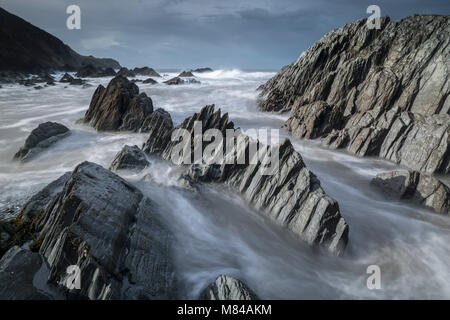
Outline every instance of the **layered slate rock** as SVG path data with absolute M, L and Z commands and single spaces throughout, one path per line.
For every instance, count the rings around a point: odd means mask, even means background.
M 112 79 L 106 88 L 101 85 L 98 86 L 92 98 L 89 108 L 81 121 L 88 123 L 100 131 L 111 131 L 115 130 L 140 132 L 153 118 L 153 104 L 151 98 L 144 93 L 139 93 L 139 89 L 136 84 L 124 77 L 119 75 Z
M 175 282 L 173 264 L 169 253 L 172 241 L 172 236 L 155 212 L 154 204 L 135 187 L 110 171 L 92 163 L 84 162 L 76 167 L 68 178 L 60 192 L 50 198 L 39 218 L 35 220 L 35 237 L 39 240 L 38 249 L 48 266 L 48 283 L 68 298 L 87 299 L 167 299 L 176 298 L 177 293 Z M 70 288 L 70 279 L 67 272 L 69 266 L 76 266 L 81 272 L 80 289 Z M 29 264 L 21 266 L 26 270 Z M 31 277 L 36 272 L 30 272 Z
M 245 283 L 238 279 L 228 276 L 224 275 L 220 275 L 214 282 L 210 284 L 201 292 L 200 297 L 201 300 L 260 300 L 257 296 Z
M 348 225 L 342 217 L 337 202 L 328 196 L 321 187 L 319 181 L 315 175 L 307 169 L 301 156 L 294 149 L 289 140 L 285 140 L 280 146 L 261 146 L 261 158 L 251 164 L 248 158 L 244 164 L 229 163 L 227 157 L 234 158 L 241 153 L 247 157 L 252 143 L 259 143 L 246 136 L 239 133 L 236 141 L 242 141 L 242 145 L 235 143 L 233 147 L 218 163 L 212 164 L 197 163 L 187 167 L 187 177 L 192 180 L 206 183 L 211 182 L 227 184 L 254 207 L 281 225 L 287 228 L 310 244 L 318 244 L 337 254 L 341 254 L 344 250 L 348 240 Z M 200 112 L 188 118 L 181 124 L 172 130 L 153 130 L 143 148 L 145 152 L 162 156 L 165 160 L 170 160 L 175 147 L 181 142 L 171 140 L 173 130 L 179 129 L 186 129 L 191 135 L 190 144 L 184 147 L 191 150 L 191 164 L 195 160 L 193 156 L 199 146 L 194 144 L 194 121 L 201 121 L 203 134 L 207 129 L 218 129 L 225 138 L 227 130 L 234 129 L 234 123 L 228 121 L 228 114 L 221 115 L 220 109 L 215 111 L 213 105 L 204 107 Z M 279 152 L 279 169 L 271 175 L 264 175 L 261 169 L 267 163 L 265 159 L 277 151 Z M 223 143 L 220 147 L 226 150 Z
M 450 210 L 450 188 L 440 181 L 429 174 L 423 174 L 416 171 L 399 170 L 377 174 L 375 178 L 370 183 L 375 186 L 386 194 L 388 197 L 402 199 L 407 199 L 428 207 L 438 213 L 445 214 L 449 214 Z
M 33 130 L 27 138 L 23 147 L 14 155 L 14 159 L 22 161 L 27 161 L 31 159 L 36 155 L 53 144 L 57 141 L 67 136 L 71 131 L 65 126 L 61 124 L 54 122 L 46 122 L 38 125 L 38 127 Z
M 123 170 L 127 170 L 140 171 L 150 164 L 145 154 L 139 147 L 135 145 L 133 146 L 125 145 L 121 151 L 116 155 L 111 164 L 109 169 L 112 171 Z
M 138 75 L 140 75 L 152 77 L 161 77 L 159 73 L 157 72 L 152 68 L 150 68 L 146 66 L 147 67 L 140 67 L 142 68 L 137 67 L 133 69 L 133 72 Z
M 344 148 L 359 156 L 378 156 L 420 171 L 443 173 L 450 172 L 449 158 L 450 116 L 449 83 L 450 39 L 446 36 L 450 31 L 450 16 L 415 15 L 395 22 L 382 17 L 380 30 L 367 28 L 365 19 L 350 23 L 330 32 L 312 46 L 290 65 L 285 67 L 265 84 L 260 87 L 262 96 L 259 107 L 265 111 L 292 111 L 284 127 L 295 136 L 301 138 L 324 138 L 324 145 L 334 148 Z
M 34 276 L 40 268 L 42 263 L 42 259 L 38 253 L 34 253 L 28 250 L 15 246 L 14 245 L 0 260 L 0 300 L 45 300 L 49 298 L 46 295 L 38 291 L 33 285 Z

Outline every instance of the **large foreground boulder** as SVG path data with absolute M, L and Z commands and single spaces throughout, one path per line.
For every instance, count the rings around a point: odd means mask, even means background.
M 236 141 L 242 141 L 238 148 L 237 142 L 227 154 L 223 145 L 218 147 L 224 148 L 224 156 L 214 164 L 200 163 L 187 166 L 187 178 L 201 182 L 223 183 L 229 185 L 254 207 L 310 244 L 320 245 L 337 254 L 343 253 L 348 240 L 348 225 L 342 217 L 337 202 L 328 196 L 321 187 L 319 181 L 315 175 L 307 169 L 300 154 L 295 151 L 289 140 L 285 140 L 281 145 L 273 146 L 260 146 L 261 158 L 253 163 L 247 158 L 243 164 L 237 164 L 234 156 L 241 154 L 247 157 L 251 148 L 259 143 L 238 132 Z M 216 129 L 225 137 L 228 129 L 234 132 L 234 123 L 228 121 L 228 114 L 221 115 L 221 110 L 215 111 L 213 105 L 204 107 L 201 111 L 186 119 L 180 125 L 173 129 L 168 128 L 150 131 L 149 138 L 143 147 L 144 151 L 150 154 L 157 154 L 167 160 L 172 160 L 173 150 L 179 150 L 181 142 L 183 150 L 190 150 L 190 162 L 194 163 L 194 155 L 198 150 L 202 153 L 206 146 L 194 144 L 194 130 L 196 121 L 200 121 L 202 133 L 209 129 Z M 278 170 L 270 174 L 264 174 L 263 169 L 267 160 L 274 152 L 279 152 L 279 161 Z M 182 128 L 187 131 L 191 137 L 190 141 L 172 141 L 172 133 Z
M 153 104 L 151 99 L 144 93 L 139 93 L 139 89 L 137 85 L 130 81 L 125 77 L 118 75 L 111 80 L 106 88 L 101 85 L 99 85 L 94 94 L 88 109 L 82 121 L 91 125 L 99 131 L 111 131 L 115 130 L 124 131 L 132 131 L 137 132 L 142 131 L 144 124 L 148 123 L 153 112 Z
M 61 124 L 54 122 L 46 122 L 38 125 L 38 127 L 33 130 L 27 138 L 23 147 L 14 155 L 14 159 L 23 161 L 27 161 L 43 150 L 47 148 L 53 144 L 57 141 L 65 137 L 70 133 L 69 129 L 65 126 Z
M 428 207 L 438 213 L 445 214 L 449 214 L 450 210 L 450 188 L 434 177 L 430 175 L 420 173 L 416 171 L 398 170 L 389 172 L 377 174 L 375 178 L 370 182 L 375 186 L 382 191 L 389 197 L 401 199 L 407 199 Z
M 445 36 L 450 32 L 450 16 L 415 15 L 394 22 L 386 18 L 381 18 L 381 29 L 368 29 L 364 19 L 353 22 L 330 32 L 303 53 L 295 62 L 285 67 L 269 81 L 260 87 L 262 96 L 260 108 L 265 111 L 291 111 L 290 117 L 284 127 L 298 138 L 324 138 L 324 145 L 334 148 L 345 148 L 350 152 L 359 156 L 378 156 L 423 172 L 450 173 L 450 102 L 448 95 L 450 82 L 449 78 L 450 38 Z
M 32 248 L 40 253 L 48 267 L 47 283 L 67 298 L 88 299 L 163 299 L 176 298 L 177 293 L 170 251 L 172 236 L 155 212 L 154 204 L 135 187 L 110 171 L 92 163 L 84 162 L 76 167 L 68 178 L 60 192 L 50 198 L 37 219 L 33 221 L 36 241 Z M 74 286 L 68 270 L 80 270 L 79 287 Z M 21 287 L 12 287 L 10 295 L 17 295 Z M 27 262 L 20 267 L 26 270 L 30 267 Z M 29 273 L 31 278 L 35 274 L 34 269 Z
M 200 297 L 201 300 L 260 300 L 257 296 L 245 283 L 238 279 L 224 275 L 220 275 L 214 282 L 209 285 L 201 292 Z

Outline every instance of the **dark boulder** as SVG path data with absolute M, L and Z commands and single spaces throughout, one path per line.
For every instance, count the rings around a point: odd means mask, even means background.
M 257 296 L 245 283 L 238 279 L 228 276 L 224 275 L 220 275 L 214 282 L 209 285 L 201 292 L 199 300 L 260 300 Z
M 179 77 L 175 77 L 163 82 L 166 84 L 171 85 L 189 84 L 198 84 L 201 82 L 193 78 L 183 79 Z
M 149 162 L 146 155 L 140 148 L 135 145 L 133 146 L 125 145 L 121 151 L 116 155 L 111 164 L 109 169 L 112 171 L 123 170 L 127 170 L 140 171 L 149 165 Z
M 135 77 L 136 75 L 137 74 L 133 71 L 128 69 L 129 68 L 123 67 L 118 71 L 117 75 L 119 75 L 125 77 Z
M 70 74 L 66 73 L 61 77 L 62 78 L 58 81 L 61 83 L 69 83 L 74 79 Z
M 0 260 L 0 300 L 45 300 L 49 299 L 46 295 L 40 292 L 33 284 L 34 277 L 42 265 L 42 260 L 40 255 L 19 247 L 18 246 L 14 246 L 6 252 Z
M 375 186 L 389 197 L 400 199 L 407 199 L 428 207 L 438 213 L 445 214 L 449 214 L 450 210 L 450 188 L 440 181 L 431 175 L 420 173 L 416 171 L 399 170 L 377 174 L 371 182 L 371 184 Z
M 94 66 L 90 64 L 84 66 L 79 69 L 75 76 L 81 78 L 87 78 L 87 77 L 91 78 L 106 77 L 115 76 L 116 72 L 111 68 L 106 68 L 94 67 Z
M 140 75 L 152 77 L 161 77 L 159 73 L 156 72 L 153 68 L 145 67 L 139 68 L 137 67 L 133 69 L 133 72 L 138 75 Z
M 25 161 L 30 160 L 34 156 L 57 141 L 65 137 L 70 133 L 69 129 L 65 126 L 61 124 L 54 122 L 46 122 L 41 124 L 33 130 L 27 138 L 23 147 L 15 154 L 14 159 Z
M 190 71 L 194 73 L 200 73 L 211 72 L 214 70 L 208 67 L 203 67 L 205 68 L 198 68 Z

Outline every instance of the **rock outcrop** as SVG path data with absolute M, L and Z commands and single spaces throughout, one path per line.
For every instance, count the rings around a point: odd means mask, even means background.
M 133 146 L 125 145 L 121 151 L 116 155 L 111 164 L 109 169 L 112 171 L 123 170 L 129 170 L 140 171 L 150 164 L 145 154 L 139 147 L 135 145 Z
M 228 121 L 228 114 L 221 115 L 221 110 L 214 111 L 214 105 L 204 107 L 201 111 L 186 119 L 174 129 L 166 128 L 165 131 L 161 128 L 150 131 L 149 140 L 143 145 L 143 150 L 150 154 L 157 154 L 167 160 L 171 160 L 174 150 L 179 150 L 179 144 L 184 142 L 183 148 L 190 151 L 190 160 L 193 165 L 187 167 L 187 178 L 197 181 L 206 183 L 211 182 L 227 184 L 254 207 L 281 225 L 287 228 L 311 245 L 318 244 L 337 254 L 341 254 L 344 250 L 348 240 L 348 225 L 342 217 L 337 202 L 326 195 L 315 175 L 307 169 L 301 156 L 294 149 L 289 140 L 285 140 L 280 146 L 260 146 L 260 159 L 245 159 L 244 164 L 236 164 L 235 155 L 241 155 L 245 158 L 249 158 L 250 148 L 260 144 L 239 132 L 236 140 L 243 144 L 235 143 L 232 149 L 227 152 L 223 144 L 217 148 L 223 148 L 225 155 L 214 164 L 194 163 L 194 156 L 199 148 L 202 153 L 206 146 L 194 144 L 194 125 L 196 120 L 202 122 L 202 133 L 209 129 L 218 129 L 225 138 L 227 130 L 234 129 L 234 124 Z M 271 174 L 264 174 L 262 169 L 267 164 L 266 160 L 272 156 L 275 152 L 279 153 L 279 164 L 277 170 Z M 171 141 L 172 133 L 178 129 L 186 129 L 192 138 L 188 141 Z
M 194 76 L 191 71 L 183 71 L 177 76 L 180 77 L 194 77 Z
M 407 199 L 428 207 L 438 213 L 445 214 L 449 214 L 450 210 L 450 188 L 440 181 L 432 176 L 427 174 L 423 174 L 416 171 L 399 170 L 377 174 L 370 183 L 382 191 L 389 197 L 400 199 Z
M 92 163 L 84 162 L 76 167 L 67 179 L 61 191 L 51 196 L 37 219 L 34 220 L 36 243 L 33 249 L 37 249 L 48 267 L 47 283 L 67 298 L 86 299 L 167 299 L 176 298 L 177 294 L 172 261 L 169 253 L 172 241 L 172 236 L 155 212 L 155 208 L 150 199 L 146 198 L 138 189 L 112 172 Z M 67 271 L 69 267 L 80 270 L 79 288 L 72 287 L 72 280 Z M 20 287 L 12 288 L 9 296 L 19 295 Z M 25 270 L 32 267 L 28 262 L 20 266 Z M 32 277 L 35 273 L 33 268 L 28 276 Z
M 198 84 L 201 82 L 197 80 L 196 79 L 192 78 L 183 79 L 179 77 L 175 77 L 163 82 L 166 84 L 171 85 L 189 84 Z
M 323 144 L 332 148 L 344 148 L 359 156 L 378 156 L 420 171 L 443 173 L 450 173 L 450 116 L 449 83 L 450 39 L 446 36 L 450 31 L 450 16 L 415 15 L 395 22 L 382 17 L 380 30 L 366 28 L 366 19 L 350 23 L 339 29 L 331 31 L 307 50 L 292 64 L 283 68 L 277 75 L 260 87 L 263 98 L 260 102 L 260 108 L 265 111 L 291 111 L 290 117 L 284 127 L 298 138 L 324 138 Z
M 194 73 L 200 73 L 211 72 L 214 70 L 208 67 L 202 67 L 204 68 L 199 68 L 191 70 L 190 71 Z
M 76 77 L 85 78 L 90 78 L 107 77 L 111 77 L 116 75 L 116 73 L 113 68 L 102 68 L 96 67 L 90 64 L 84 66 L 80 68 L 76 74 Z
M 147 78 L 149 79 L 145 79 L 142 83 L 147 84 L 157 84 L 158 82 L 151 78 Z
M 71 74 L 65 73 L 61 78 L 59 81 L 61 83 L 68 83 L 71 85 L 80 85 L 84 84 L 84 80 L 83 80 L 79 78 L 75 78 L 70 75 Z
M 137 74 L 133 71 L 128 69 L 129 68 L 123 67 L 118 71 L 117 75 L 120 75 L 124 77 L 135 77 L 136 75 Z
M 27 138 L 23 147 L 14 155 L 14 159 L 23 161 L 27 161 L 31 159 L 37 154 L 48 147 L 53 144 L 57 141 L 67 136 L 71 131 L 65 126 L 61 124 L 54 122 L 46 122 L 38 125 L 38 127 L 33 130 Z
M 10 13 L 2 8 L 0 8 L 0 70 L 20 71 L 34 73 L 44 71 L 55 70 L 74 71 L 85 65 L 90 64 L 96 67 L 103 68 L 120 68 L 120 64 L 116 61 L 112 59 L 106 59 L 96 58 L 92 56 L 82 56 L 73 50 L 57 38 L 43 30 Z
M 152 77 L 161 77 L 159 73 L 156 72 L 153 68 L 145 67 L 139 68 L 137 67 L 133 69 L 133 72 L 138 75 L 140 75 Z
M 156 115 L 152 116 L 153 112 L 153 104 L 151 98 L 144 93 L 139 93 L 139 89 L 137 85 L 122 76 L 118 75 L 110 81 L 106 88 L 101 85 L 98 86 L 93 96 L 88 109 L 82 121 L 91 125 L 99 131 L 109 131 L 118 130 L 123 131 L 146 132 L 148 125 Z
M 200 296 L 200 300 L 259 300 L 256 294 L 244 283 L 240 280 L 229 276 L 224 275 L 220 275 L 214 282 L 209 285 L 201 292 Z

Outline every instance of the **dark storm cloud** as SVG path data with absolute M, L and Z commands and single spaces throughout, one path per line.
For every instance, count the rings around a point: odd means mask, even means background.
M 116 58 L 125 66 L 146 65 L 157 67 L 191 67 L 202 66 L 252 68 L 278 68 L 296 59 L 300 53 L 329 31 L 351 21 L 369 16 L 365 12 L 368 5 L 373 4 L 380 6 L 382 15 L 388 15 L 395 20 L 415 13 L 426 14 L 449 14 L 449 0 L 420 1 L 416 0 L 379 1 L 351 0 L 332 1 L 316 0 L 299 1 L 291 0 L 268 0 L 254 1 L 232 0 L 222 1 L 208 0 L 107 0 L 103 1 L 85 0 L 40 0 L 36 1 L 22 0 L 3 0 L 1 6 L 57 36 L 80 53 Z M 65 25 L 67 16 L 65 10 L 69 4 L 76 4 L 80 6 L 82 14 L 82 30 L 68 30 Z

